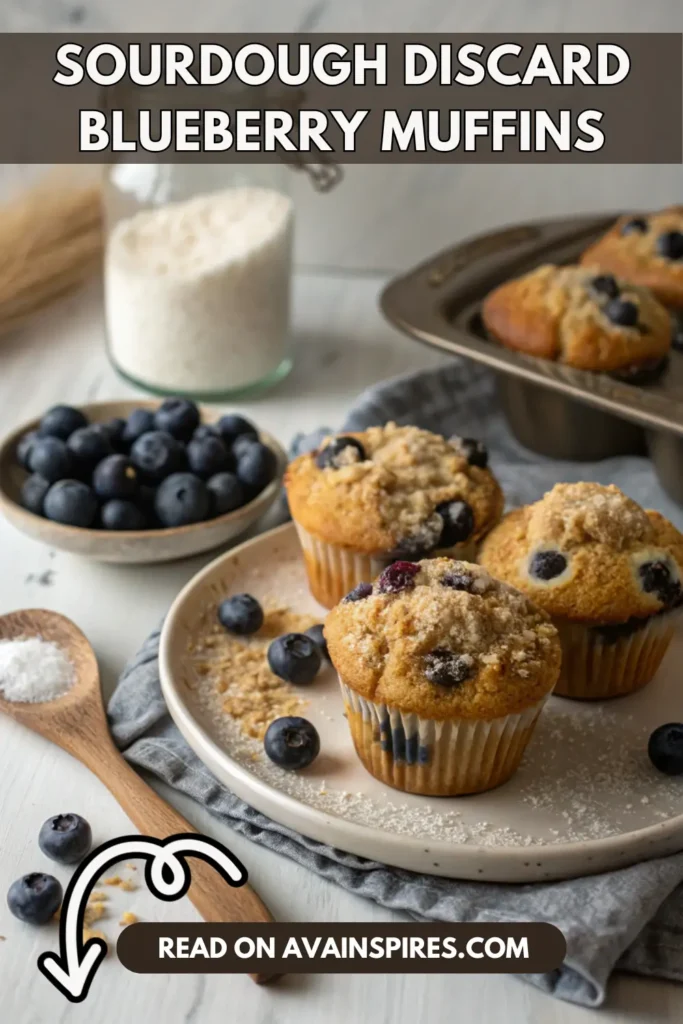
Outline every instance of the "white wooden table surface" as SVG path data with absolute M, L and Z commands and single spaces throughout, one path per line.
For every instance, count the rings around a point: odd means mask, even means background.
M 372 1024 L 440 1023 L 455 1016 L 468 1024 L 491 1021 L 575 1024 L 601 1019 L 611 1023 L 683 1020 L 683 987 L 621 976 L 613 982 L 608 1006 L 598 1013 L 559 1003 L 509 976 L 293 976 L 262 990 L 242 976 L 139 976 L 125 972 L 112 955 L 103 965 L 84 1004 L 71 1006 L 35 969 L 37 953 L 56 946 L 56 928 L 34 929 L 15 920 L 6 909 L 4 895 L 11 881 L 30 870 L 51 870 L 66 882 L 69 873 L 51 864 L 37 849 L 37 833 L 44 818 L 63 811 L 77 811 L 90 820 L 98 843 L 129 832 L 129 822 L 102 786 L 69 756 L 6 719 L 0 722 L 0 936 L 0 1020 L 9 1024 L 70 1024 L 76 1020 L 105 1024 L 162 1020 L 168 1024 L 217 1024 L 234 1019 L 243 1024 L 340 1024 L 344 1021 Z M 311 429 L 323 421 L 337 426 L 350 400 L 372 381 L 437 362 L 437 356 L 395 334 L 375 311 L 379 280 L 312 276 L 299 278 L 296 285 L 297 366 L 290 379 L 268 397 L 242 408 L 287 443 L 294 431 Z M 103 566 L 51 551 L 15 532 L 0 522 L 0 613 L 27 606 L 46 606 L 71 616 L 92 640 L 100 662 L 105 688 L 109 691 L 120 669 L 184 584 L 209 557 L 167 566 L 135 568 Z M 58 401 L 74 402 L 119 397 L 130 393 L 109 368 L 103 349 L 99 295 L 94 291 L 69 301 L 24 332 L 0 341 L 0 432 Z M 292 863 L 237 837 L 189 800 L 163 790 L 194 825 L 225 842 L 246 863 L 255 887 L 279 920 L 386 921 L 392 915 L 325 882 Z M 141 889 L 127 894 L 110 889 L 112 912 L 100 927 L 115 942 L 120 912 L 129 909 L 145 920 L 194 920 L 195 912 L 187 900 L 163 905 Z

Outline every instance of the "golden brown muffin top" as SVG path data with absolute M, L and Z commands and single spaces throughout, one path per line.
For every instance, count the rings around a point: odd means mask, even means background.
M 552 690 L 558 676 L 561 656 L 558 634 L 546 615 L 515 589 L 492 578 L 482 567 L 448 558 L 436 558 L 417 563 L 397 562 L 385 569 L 373 586 L 362 584 L 329 613 L 324 628 L 330 656 L 342 680 L 366 699 L 409 713 L 439 720 L 458 717 L 487 720 L 525 711 Z
M 482 306 L 482 315 L 488 331 L 505 346 L 532 355 L 559 361 L 578 368 L 599 371 L 615 370 L 662 358 L 670 350 L 672 330 L 670 315 L 648 289 L 604 274 L 590 267 L 548 265 L 540 266 L 529 274 L 505 283 L 487 296 Z
M 585 251 L 580 262 L 617 274 L 626 279 L 651 288 L 660 301 L 669 306 L 683 307 L 683 206 L 675 206 L 654 213 L 621 217 L 609 231 Z
M 539 501 L 509 513 L 484 542 L 480 554 L 481 563 L 493 574 L 518 588 L 552 616 L 595 625 L 623 623 L 633 618 L 645 618 L 674 606 L 681 601 L 681 568 L 683 564 L 683 535 L 658 512 L 645 510 L 614 486 L 604 486 L 594 483 L 558 484 Z
M 326 438 L 318 451 L 297 457 L 288 467 L 285 480 L 290 508 L 294 519 L 319 539 L 369 554 L 391 552 L 417 557 L 439 548 L 452 548 L 454 544 L 441 542 L 457 535 L 460 540 L 478 539 L 499 520 L 503 506 L 502 490 L 486 466 L 486 450 L 481 444 L 457 437 L 450 440 L 425 430 L 391 423 L 364 431 Z M 450 537 L 443 517 L 450 518 Z M 464 509 L 454 503 L 466 503 Z

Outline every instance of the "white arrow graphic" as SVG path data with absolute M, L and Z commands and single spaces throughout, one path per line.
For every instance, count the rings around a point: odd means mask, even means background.
M 105 843 L 89 855 L 79 866 L 69 882 L 62 905 L 60 921 L 60 954 L 45 952 L 38 957 L 38 967 L 48 980 L 73 1003 L 85 1000 L 97 969 L 107 953 L 107 944 L 97 937 L 83 942 L 84 915 L 88 898 L 97 880 L 105 870 L 115 863 L 124 859 L 141 858 L 145 860 L 145 882 L 155 898 L 170 901 L 177 900 L 187 892 L 191 883 L 191 871 L 185 859 L 189 854 L 209 862 L 230 886 L 239 887 L 247 882 L 247 873 L 240 861 L 220 844 L 212 839 L 193 833 L 174 835 L 164 840 L 140 836 L 128 836 Z

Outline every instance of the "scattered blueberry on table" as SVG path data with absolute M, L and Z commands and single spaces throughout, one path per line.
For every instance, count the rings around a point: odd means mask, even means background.
M 23 876 L 10 886 L 7 896 L 7 904 L 12 914 L 20 920 L 30 924 L 40 925 L 48 923 L 54 916 L 61 904 L 63 894 L 62 887 L 58 880 L 51 875 L 35 872 Z
M 324 629 L 322 624 L 315 624 L 307 629 L 304 633 L 314 641 L 319 648 L 324 658 L 329 661 L 330 659 L 326 640 L 324 634 Z
M 263 626 L 264 616 L 263 610 L 256 598 L 246 592 L 229 597 L 222 601 L 218 608 L 218 617 L 220 622 L 227 631 L 237 635 L 250 635 L 256 633 Z
M 298 685 L 303 685 L 313 682 L 322 664 L 322 655 L 319 647 L 311 637 L 303 633 L 289 633 L 275 639 L 268 648 L 267 656 L 269 667 L 274 674 L 285 681 Z
M 127 419 L 117 418 L 101 423 L 89 423 L 82 410 L 61 404 L 47 411 L 36 428 L 19 439 L 14 456 L 20 466 L 30 474 L 22 483 L 20 501 L 28 511 L 65 525 L 114 531 L 148 530 L 177 527 L 210 520 L 241 508 L 260 494 L 277 475 L 277 459 L 273 451 L 261 442 L 255 425 L 242 416 L 227 413 L 215 424 L 201 424 L 199 409 L 188 399 L 168 398 L 155 411 L 144 408 L 133 409 Z
M 655 768 L 665 774 L 673 776 L 683 774 L 683 723 L 667 723 L 654 730 L 650 737 L 648 745 L 648 755 Z
M 80 815 L 73 813 L 65 813 L 50 817 L 43 824 L 39 833 L 38 841 L 41 851 L 50 858 L 62 864 L 75 864 L 80 862 L 90 851 L 92 844 L 92 832 L 89 823 Z
M 285 769 L 300 770 L 310 765 L 318 755 L 320 750 L 320 740 L 316 729 L 307 719 L 295 716 L 286 716 L 275 720 L 269 725 L 264 738 L 265 753 L 274 764 Z

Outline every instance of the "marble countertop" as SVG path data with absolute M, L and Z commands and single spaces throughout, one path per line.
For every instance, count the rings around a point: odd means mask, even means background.
M 617 1024 L 683 1019 L 683 987 L 620 976 L 612 984 L 608 1006 L 599 1014 L 556 1002 L 509 976 L 291 976 L 264 990 L 242 976 L 141 976 L 125 973 L 112 953 L 101 969 L 83 1006 L 71 1006 L 36 972 L 37 953 L 56 946 L 56 929 L 38 930 L 18 923 L 0 900 L 0 1019 L 16 1024 L 65 1024 L 87 1020 L 102 1024 L 163 1020 L 169 1024 L 219 1024 L 237 1013 L 240 1024 L 340 1024 L 344 1021 L 403 1024 L 416 1020 L 442 1022 L 454 1007 L 463 1022 L 502 1020 L 515 1024 L 542 1020 L 548 1024 L 576 1024 L 599 1019 Z M 365 386 L 388 376 L 439 363 L 440 357 L 390 330 L 377 311 L 378 276 L 299 275 L 295 289 L 296 365 L 291 377 L 267 397 L 240 407 L 286 443 L 296 431 L 340 423 L 350 402 Z M 72 617 L 90 637 L 98 656 L 107 692 L 124 664 L 169 605 L 177 591 L 211 556 L 158 567 L 121 567 L 100 565 L 53 551 L 20 535 L 0 521 L 0 614 L 21 607 L 49 607 Z M 6 719 L 0 723 L 0 890 L 4 893 L 13 879 L 30 870 L 54 870 L 65 883 L 69 873 L 50 864 L 37 849 L 37 833 L 44 818 L 61 811 L 78 811 L 91 821 L 96 843 L 131 831 L 125 815 L 97 780 L 64 753 Z M 95 289 L 65 302 L 25 330 L 0 341 L 0 428 L 2 432 L 57 401 L 77 403 L 134 394 L 112 373 L 103 350 L 100 296 Z M 237 836 L 185 797 L 160 789 L 196 827 L 221 840 L 247 865 L 253 885 L 279 920 L 388 921 L 394 915 L 338 889 L 294 864 Z M 122 911 L 130 910 L 144 920 L 196 920 L 196 912 L 186 899 L 171 905 L 159 903 L 140 887 L 132 892 L 111 891 L 111 913 L 97 925 L 115 943 Z

